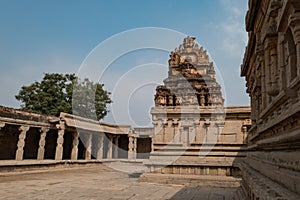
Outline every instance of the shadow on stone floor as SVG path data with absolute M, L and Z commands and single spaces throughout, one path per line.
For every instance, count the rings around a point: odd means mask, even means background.
M 208 188 L 196 187 L 192 187 L 186 186 L 179 191 L 173 196 L 169 199 L 172 200 L 181 200 L 185 199 L 190 200 L 231 200 L 233 199 L 233 195 L 237 188 Z

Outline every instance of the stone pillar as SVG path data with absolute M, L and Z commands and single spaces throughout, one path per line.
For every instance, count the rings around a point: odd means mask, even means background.
M 133 136 L 129 136 L 128 152 L 128 159 L 136 159 L 137 149 L 136 150 L 137 144 L 136 144 L 137 142 L 137 138 Z
M 98 136 L 98 142 L 97 140 L 98 145 L 97 154 L 96 156 L 97 160 L 102 160 L 103 158 L 103 147 L 104 135 L 102 132 L 101 135 Z
M 73 138 L 72 147 L 71 156 L 71 160 L 77 160 L 78 158 L 78 151 L 79 139 L 79 135 L 77 131 L 75 129 L 75 132 L 73 132 Z
M 115 142 L 114 147 L 114 156 L 112 157 L 117 158 L 118 158 L 118 149 L 119 151 L 118 143 L 119 135 L 118 135 L 114 137 Z
M 85 135 L 86 143 L 85 159 L 85 160 L 89 160 L 91 159 L 92 145 L 92 134 L 89 134 L 89 133 Z
M 58 134 L 56 150 L 55 155 L 55 160 L 62 160 L 63 154 L 63 147 L 64 137 L 65 127 L 65 123 L 64 121 L 60 121 L 60 123 L 61 124 L 57 125 L 58 130 Z
M 112 155 L 113 149 L 112 150 L 113 146 L 113 136 L 111 135 L 107 135 L 108 141 L 108 146 L 107 155 L 107 159 L 112 159 Z
M 41 134 L 40 135 L 39 146 L 37 158 L 39 160 L 43 160 L 44 158 L 45 149 L 46 139 L 46 135 L 49 130 L 49 128 L 44 127 L 40 129 Z
M 26 133 L 29 129 L 31 127 L 27 126 L 21 126 L 19 129 L 20 133 L 19 134 L 19 139 L 17 145 L 17 149 L 15 159 L 18 160 L 23 160 L 23 156 L 25 143 Z

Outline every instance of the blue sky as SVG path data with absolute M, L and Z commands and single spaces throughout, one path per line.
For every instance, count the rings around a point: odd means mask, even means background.
M 75 1 L 68 0 L 62 1 L 53 0 L 49 1 L 28 0 L 24 1 L 12 0 L 0 0 L 0 7 L 0 91 L 1 95 L 0 104 L 6 106 L 18 108 L 20 104 L 14 97 L 18 92 L 22 85 L 28 85 L 37 80 L 41 80 L 44 72 L 77 73 L 86 56 L 100 43 L 113 35 L 133 28 L 152 27 L 159 27 L 171 29 L 196 37 L 198 43 L 202 45 L 210 54 L 215 64 L 219 69 L 224 82 L 224 87 L 226 94 L 225 105 L 249 105 L 249 99 L 245 91 L 245 84 L 244 79 L 240 77 L 240 66 L 247 41 L 247 36 L 244 26 L 244 21 L 247 4 L 247 0 L 180 0 L 155 0 L 143 1 L 139 0 Z M 169 57 L 167 52 L 144 51 L 122 58 L 115 62 L 111 72 L 118 73 L 124 70 L 125 65 L 129 70 L 131 65 L 143 64 L 153 60 L 159 63 L 166 64 Z M 153 104 L 153 90 L 147 95 L 140 95 L 142 100 L 137 103 L 130 99 L 134 106 L 130 105 L 130 112 L 135 121 L 134 126 L 145 126 L 150 124 L 149 110 Z M 112 114 L 105 121 L 121 123 L 133 123 L 125 118 L 118 121 L 113 120 Z M 145 87 L 148 91 L 153 89 L 154 85 L 150 87 Z M 109 89 L 109 81 L 106 88 Z M 134 96 L 139 96 L 137 92 Z M 114 113 L 118 115 L 122 113 Z

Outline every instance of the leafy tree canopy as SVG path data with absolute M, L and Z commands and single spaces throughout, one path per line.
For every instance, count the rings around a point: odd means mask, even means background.
M 59 116 L 60 112 L 64 112 L 77 115 L 88 118 L 100 120 L 108 113 L 107 104 L 112 102 L 109 96 L 111 94 L 103 89 L 104 84 L 94 83 L 88 79 L 81 81 L 73 74 L 46 73 L 42 81 L 40 82 L 35 82 L 28 86 L 23 86 L 16 97 L 16 99 L 22 102 L 21 109 L 36 112 L 43 114 Z

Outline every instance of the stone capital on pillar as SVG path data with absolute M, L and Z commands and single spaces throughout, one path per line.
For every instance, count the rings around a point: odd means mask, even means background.
M 46 141 L 46 135 L 49 130 L 49 128 L 47 127 L 42 127 L 40 130 L 40 135 L 39 146 L 37 158 L 39 160 L 43 160 L 44 158 L 45 147 Z
M 25 143 L 26 134 L 30 127 L 28 126 L 20 126 L 19 131 L 20 131 L 19 135 L 19 139 L 17 145 L 17 149 L 15 159 L 18 160 L 23 160 L 23 156 Z
M 65 122 L 61 120 L 59 124 L 57 124 L 58 132 L 57 143 L 55 155 L 55 160 L 62 160 L 63 154 L 63 146 L 64 138 L 65 126 Z

